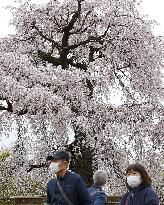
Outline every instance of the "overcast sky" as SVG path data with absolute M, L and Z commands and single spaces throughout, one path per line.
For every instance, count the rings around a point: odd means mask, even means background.
M 142 7 L 143 7 L 142 12 L 149 15 L 151 19 L 154 19 L 159 22 L 160 25 L 159 26 L 155 28 L 154 32 L 155 34 L 164 35 L 164 0 L 143 0 Z M 14 29 L 9 24 L 10 19 L 11 21 L 12 16 L 9 10 L 6 10 L 5 7 L 9 5 L 16 5 L 15 0 L 0 0 L 0 37 L 6 36 L 8 34 L 14 32 Z M 48 0 L 32 0 L 36 3 L 40 3 L 40 2 L 44 3 Z

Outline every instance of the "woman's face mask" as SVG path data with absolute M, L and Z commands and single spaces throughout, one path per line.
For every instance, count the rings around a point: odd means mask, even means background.
M 133 188 L 137 188 L 141 183 L 142 182 L 141 177 L 141 175 L 131 175 L 127 176 L 127 182 L 129 186 Z

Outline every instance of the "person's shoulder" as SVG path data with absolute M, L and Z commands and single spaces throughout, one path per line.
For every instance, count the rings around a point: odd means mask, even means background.
M 55 178 L 51 178 L 48 182 L 49 183 L 53 183 L 57 180 Z
M 151 186 L 147 186 L 149 187 L 145 187 L 144 192 L 144 198 L 146 203 L 149 204 L 159 205 L 159 198 L 157 194 Z
M 149 195 L 155 196 L 158 197 L 158 196 L 154 189 L 152 188 L 154 187 L 149 186 L 148 188 L 147 186 L 145 192 Z
M 94 191 L 95 191 L 95 188 L 92 186 L 91 186 L 87 188 L 89 192 Z
M 56 183 L 56 179 L 54 178 L 53 178 L 49 180 L 47 184 L 49 186 L 50 186 Z
M 96 193 L 95 198 L 100 198 L 105 200 L 106 202 L 107 198 L 107 194 L 103 191 L 100 191 Z
M 105 190 L 104 192 L 103 190 L 99 192 L 99 196 L 100 195 L 104 197 L 107 197 L 107 193 L 106 195 Z
M 81 178 L 82 177 L 78 174 L 74 172 L 70 171 L 68 171 L 68 176 L 74 179 L 78 179 L 77 180 Z
M 152 199 L 151 198 L 159 200 L 157 199 L 159 199 L 157 194 L 154 189 L 150 186 L 148 186 L 144 188 L 144 195 L 146 199 L 148 198 Z
M 89 194 L 96 193 L 93 195 L 98 196 L 106 197 L 108 195 L 104 192 L 106 191 L 100 190 L 100 189 L 93 186 L 92 186 L 88 188 L 88 192 L 91 193 Z
M 154 189 L 150 186 L 148 186 L 144 188 L 144 192 L 149 194 L 150 192 L 150 194 L 155 193 Z
M 87 188 L 88 190 L 92 190 L 92 186 Z
M 71 176 L 78 178 L 80 177 L 80 175 L 72 171 L 68 171 L 68 174 Z

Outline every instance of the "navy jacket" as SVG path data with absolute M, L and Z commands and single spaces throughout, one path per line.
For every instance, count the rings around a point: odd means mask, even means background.
M 88 191 L 92 197 L 92 201 L 92 205 L 106 205 L 107 203 L 107 196 L 100 186 L 98 186 L 95 184 L 89 188 L 88 187 Z M 92 196 L 92 192 L 93 194 L 94 192 L 96 193 Z
M 119 205 L 159 205 L 159 199 L 157 195 L 153 189 L 152 189 L 150 185 L 143 185 L 135 189 L 130 188 L 132 187 L 127 188 L 130 190 L 125 194 L 123 195 L 119 203 Z
M 91 205 L 91 198 L 88 192 L 85 184 L 81 177 L 78 174 L 67 171 L 64 177 L 57 177 L 63 189 L 63 190 L 71 202 L 75 205 Z M 46 198 L 47 205 L 68 205 L 57 186 L 56 179 L 54 178 L 50 180 L 47 185 L 47 200 Z

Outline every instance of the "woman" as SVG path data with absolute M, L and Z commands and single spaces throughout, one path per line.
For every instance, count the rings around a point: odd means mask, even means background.
M 151 180 L 147 172 L 143 166 L 141 164 L 137 163 L 135 164 L 133 164 L 128 167 L 126 173 L 126 185 L 128 189 L 128 192 L 123 195 L 119 203 L 119 205 L 159 205 L 159 199 L 157 195 L 153 189 L 151 187 Z
M 102 189 L 102 188 L 105 184 L 107 181 L 107 176 L 106 172 L 105 172 L 101 170 L 97 170 L 94 174 L 93 176 L 93 180 L 94 184 L 89 188 L 88 189 L 89 192 L 91 196 L 92 200 L 92 201 L 91 205 L 106 205 L 107 203 L 107 196 L 103 190 Z

